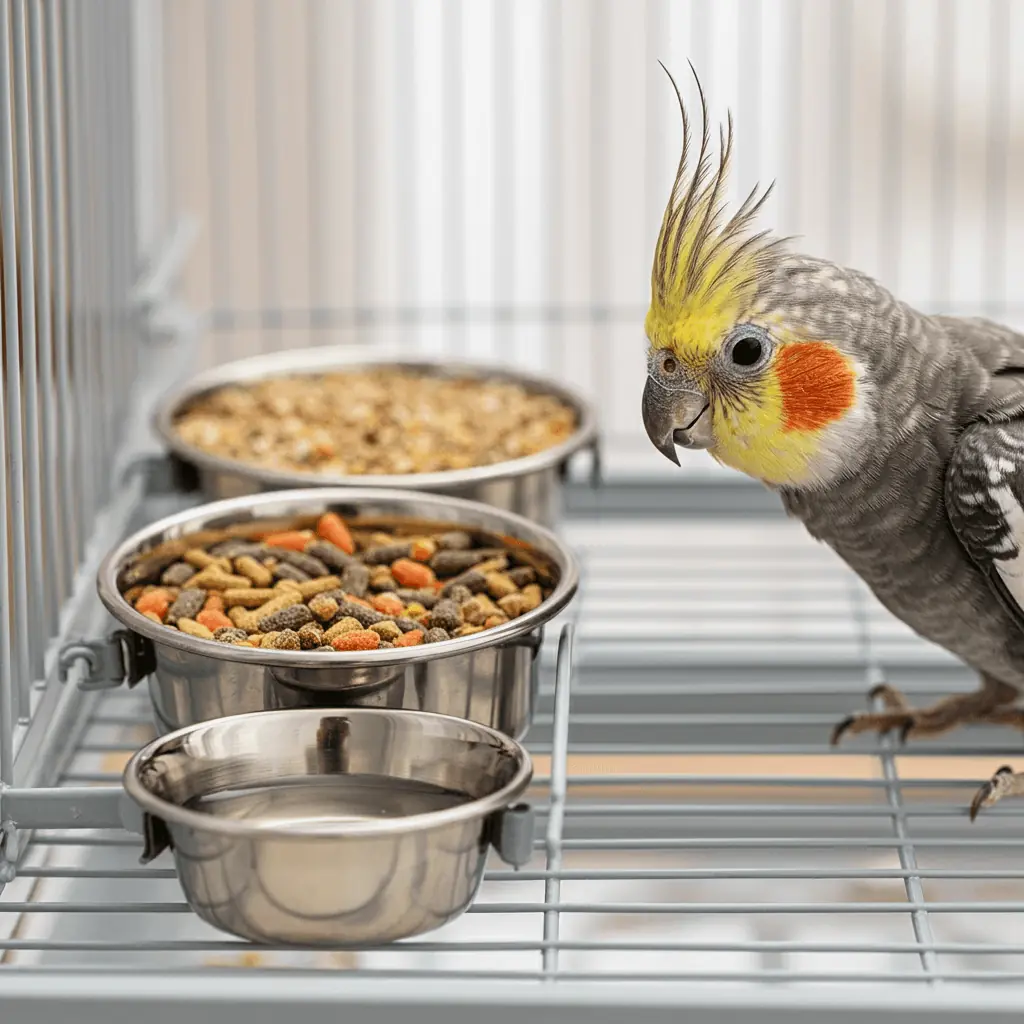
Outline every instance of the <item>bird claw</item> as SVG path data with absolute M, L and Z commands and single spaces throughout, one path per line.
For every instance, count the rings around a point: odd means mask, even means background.
M 1006 780 L 1014 778 L 1012 767 L 1004 765 L 997 769 L 990 780 L 983 784 L 976 792 L 971 802 L 969 813 L 970 819 L 973 823 L 982 808 L 991 806 L 1010 793 L 1010 787 L 1006 785 Z
M 830 746 L 836 746 L 842 737 L 854 723 L 856 719 L 856 715 L 849 715 L 842 720 L 833 728 L 830 739 Z

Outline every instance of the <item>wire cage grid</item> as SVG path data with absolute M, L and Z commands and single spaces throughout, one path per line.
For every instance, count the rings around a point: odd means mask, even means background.
M 0 7 L 0 153 L 4 315 L 3 448 L 8 472 L 0 488 L 0 746 L 0 820 L 44 818 L 52 790 L 116 786 L 121 763 L 150 733 L 143 695 L 84 693 L 58 655 L 67 640 L 105 629 L 91 589 L 97 561 L 128 528 L 193 498 L 168 491 L 145 421 L 158 391 L 193 368 L 269 347 L 341 342 L 497 358 L 582 383 L 603 411 L 611 472 L 598 495 L 571 486 L 565 531 L 586 569 L 573 613 L 575 657 L 547 637 L 543 708 L 529 740 L 540 767 L 534 797 L 542 811 L 536 863 L 517 873 L 493 869 L 473 910 L 442 933 L 391 948 L 328 953 L 243 947 L 197 924 L 166 865 L 137 866 L 137 839 L 118 830 L 8 829 L 2 850 L 18 867 L 0 897 L 0 999 L 12 1019 L 115 1019 L 114 1013 L 210 1011 L 252 1019 L 314 1018 L 343 1005 L 363 1019 L 523 1015 L 719 1019 L 842 1019 L 874 1009 L 898 1018 L 1020 1015 L 1019 832 L 1011 805 L 968 827 L 964 806 L 974 785 L 1020 748 L 1016 734 L 972 729 L 903 750 L 863 740 L 830 752 L 827 731 L 884 674 L 918 701 L 972 685 L 961 667 L 892 620 L 829 553 L 812 545 L 758 490 L 704 465 L 670 488 L 636 430 L 639 359 L 648 249 L 675 159 L 679 123 L 655 57 L 679 71 L 692 52 L 715 111 L 734 106 L 739 124 L 736 189 L 779 176 L 772 220 L 817 250 L 871 270 L 925 307 L 994 313 L 1012 321 L 1021 209 L 1014 118 L 1022 88 L 1008 53 L 1023 11 L 1014 3 L 804 2 L 580 3 L 237 3 L 8 0 Z

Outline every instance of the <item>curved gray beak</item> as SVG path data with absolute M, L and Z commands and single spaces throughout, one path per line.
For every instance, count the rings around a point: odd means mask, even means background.
M 713 442 L 710 420 L 708 399 L 697 390 L 667 389 L 649 376 L 644 389 L 642 401 L 642 417 L 647 434 L 655 448 L 676 465 L 680 465 L 676 450 L 677 445 L 692 449 L 707 449 Z

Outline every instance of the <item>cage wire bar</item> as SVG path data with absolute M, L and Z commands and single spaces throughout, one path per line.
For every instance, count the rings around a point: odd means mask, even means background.
M 1019 808 L 1002 804 L 970 826 L 964 809 L 978 781 L 1021 752 L 1018 733 L 973 728 L 903 748 L 862 737 L 833 752 L 827 733 L 883 676 L 919 703 L 974 685 L 961 666 L 892 619 L 835 558 L 782 518 L 772 496 L 705 463 L 673 476 L 642 435 L 636 413 L 650 249 L 677 156 L 678 116 L 657 59 L 681 76 L 693 56 L 716 118 L 729 106 L 737 113 L 737 194 L 758 179 L 780 181 L 764 220 L 816 252 L 867 269 L 919 307 L 1024 321 L 1015 284 L 1024 269 L 1024 149 L 1015 133 L 1024 113 L 1024 77 L 1009 56 L 1024 33 L 1024 6 L 1005 0 L 871 0 L 520 0 L 327 0 L 218 3 L 199 0 L 0 0 L 0 254 L 4 337 L 0 417 L 0 954 L 0 1016 L 6 1021 L 174 1020 L 214 1011 L 221 1021 L 315 1021 L 342 1011 L 359 1020 L 623 1020 L 854 1021 L 873 1011 L 891 1020 L 1019 1020 L 1024 998 L 1024 875 Z M 315 951 L 250 947 L 205 927 L 187 910 L 168 859 L 139 866 L 140 839 L 122 828 L 116 789 L 125 759 L 153 734 L 145 692 L 86 693 L 64 645 L 107 628 L 92 584 L 98 559 L 128 530 L 197 500 L 171 487 L 145 420 L 160 389 L 201 366 L 271 348 L 324 343 L 488 357 L 572 381 L 601 409 L 607 477 L 598 492 L 570 483 L 564 532 L 585 568 L 579 598 L 544 640 L 541 706 L 528 743 L 539 767 L 530 797 L 540 813 L 534 862 L 518 872 L 492 866 L 471 911 L 438 933 L 379 949 Z

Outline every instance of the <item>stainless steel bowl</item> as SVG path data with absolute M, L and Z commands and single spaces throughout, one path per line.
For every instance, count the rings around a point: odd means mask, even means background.
M 562 504 L 562 482 L 568 461 L 584 447 L 593 450 L 592 474 L 598 476 L 598 434 L 594 411 L 582 397 L 565 387 L 544 379 L 503 368 L 471 362 L 449 362 L 365 353 L 332 347 L 277 352 L 226 364 L 196 376 L 166 396 L 154 413 L 154 427 L 168 448 L 184 462 L 198 470 L 201 491 L 210 498 L 230 498 L 264 491 L 316 486 L 377 487 L 427 491 L 465 498 L 508 510 L 552 528 L 560 519 Z M 393 476 L 373 475 L 344 476 L 274 470 L 216 456 L 181 441 L 172 425 L 182 409 L 202 394 L 229 384 L 244 384 L 265 378 L 384 367 L 449 377 L 509 380 L 533 391 L 554 395 L 576 411 L 578 426 L 573 435 L 561 444 L 531 456 L 463 470 Z
M 158 727 L 166 731 L 225 716 L 282 708 L 371 706 L 436 712 L 479 722 L 518 739 L 524 737 L 533 718 L 537 688 L 537 658 L 544 625 L 569 603 L 578 588 L 578 567 L 571 553 L 551 532 L 521 517 L 485 505 L 442 496 L 367 488 L 317 488 L 256 495 L 206 504 L 158 521 L 128 538 L 105 558 L 98 572 L 98 592 L 105 606 L 128 630 L 121 638 L 138 668 L 128 682 L 147 676 Z M 148 620 L 123 599 L 116 582 L 130 556 L 193 531 L 222 528 L 256 519 L 284 519 L 334 510 L 348 520 L 386 522 L 393 517 L 414 518 L 443 528 L 458 524 L 501 538 L 524 540 L 557 578 L 552 595 L 536 609 L 503 625 L 446 642 L 399 649 L 337 653 L 278 651 L 236 647 L 190 636 Z
M 172 848 L 180 884 L 190 906 L 205 921 L 237 936 L 263 943 L 327 946 L 381 944 L 435 929 L 464 912 L 481 883 L 489 843 L 500 845 L 504 816 L 529 785 L 533 767 L 524 748 L 494 730 L 442 715 L 355 708 L 347 711 L 292 710 L 239 716 L 191 726 L 150 743 L 131 758 L 124 772 L 124 789 L 148 817 L 149 857 L 165 844 Z M 514 845 L 528 856 L 533 828 Z

